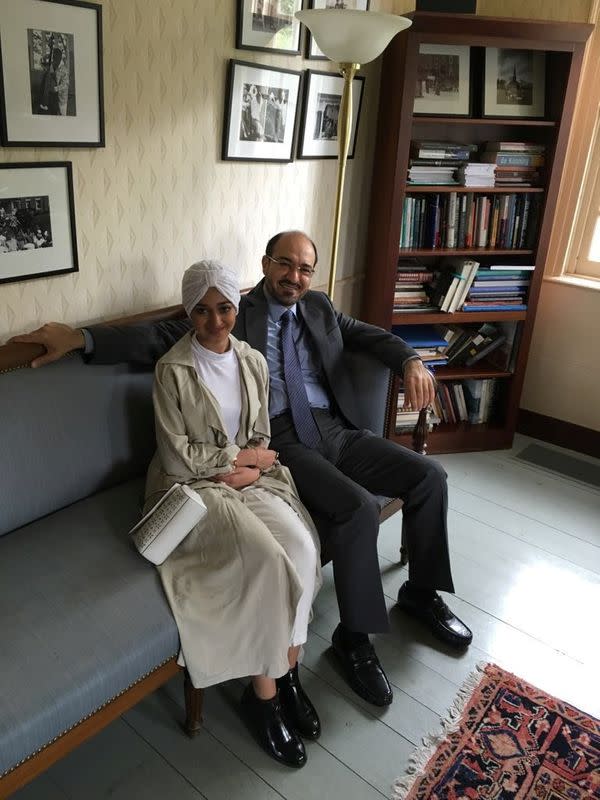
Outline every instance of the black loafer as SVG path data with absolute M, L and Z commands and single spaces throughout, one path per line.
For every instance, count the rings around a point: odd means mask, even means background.
M 248 727 L 257 741 L 266 752 L 277 761 L 288 766 L 299 768 L 306 764 L 307 758 L 304 744 L 295 731 L 289 729 L 283 718 L 281 706 L 278 697 L 266 700 L 262 700 L 256 696 L 252 684 L 249 684 L 244 691 L 241 701 L 242 708 Z
M 276 681 L 280 701 L 286 722 L 303 738 L 314 740 L 318 738 L 321 732 L 321 724 L 317 713 L 312 703 L 300 683 L 298 672 L 298 664 L 294 668 L 290 669 L 287 673 Z
M 349 648 L 343 641 L 340 626 L 338 626 L 334 632 L 332 639 L 333 649 L 344 671 L 346 679 L 353 690 L 361 697 L 368 702 L 378 706 L 388 705 L 392 702 L 393 696 L 392 689 L 371 643 L 367 642 Z
M 473 636 L 471 631 L 449 608 L 440 596 L 436 593 L 432 599 L 424 603 L 418 602 L 410 592 L 405 582 L 400 588 L 398 595 L 398 605 L 403 611 L 425 623 L 435 637 L 458 649 L 468 647 L 472 641 Z

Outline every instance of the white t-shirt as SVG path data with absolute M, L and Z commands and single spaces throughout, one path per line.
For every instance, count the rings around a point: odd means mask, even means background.
M 232 347 L 224 353 L 217 353 L 203 347 L 194 336 L 192 340 L 192 345 L 196 369 L 200 379 L 208 388 L 214 396 L 219 404 L 229 442 L 234 442 L 240 426 L 241 410 L 241 389 L 239 363 Z

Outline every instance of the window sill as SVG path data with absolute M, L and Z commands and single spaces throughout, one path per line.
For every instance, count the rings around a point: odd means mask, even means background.
M 544 277 L 544 281 L 547 281 L 557 283 L 564 285 L 600 291 L 600 279 L 598 279 L 570 274 L 564 274 L 559 276 L 550 276 Z

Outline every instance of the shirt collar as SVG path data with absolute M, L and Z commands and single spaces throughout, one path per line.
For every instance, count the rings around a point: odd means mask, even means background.
M 290 310 L 295 318 L 297 318 L 297 306 L 296 302 L 293 306 L 285 306 L 279 303 L 268 291 L 266 284 L 263 284 L 263 291 L 267 301 L 269 310 L 269 317 L 272 322 L 279 322 L 282 316 L 286 311 Z

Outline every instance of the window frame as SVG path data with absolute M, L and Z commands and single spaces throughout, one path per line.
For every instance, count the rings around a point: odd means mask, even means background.
M 600 30 L 600 0 L 593 0 L 588 21 L 596 26 L 591 36 L 586 50 L 565 165 L 558 202 L 556 220 L 550 244 L 548 266 L 544 279 L 600 291 L 600 262 L 593 262 L 588 259 L 589 249 L 596 224 L 600 219 Z

